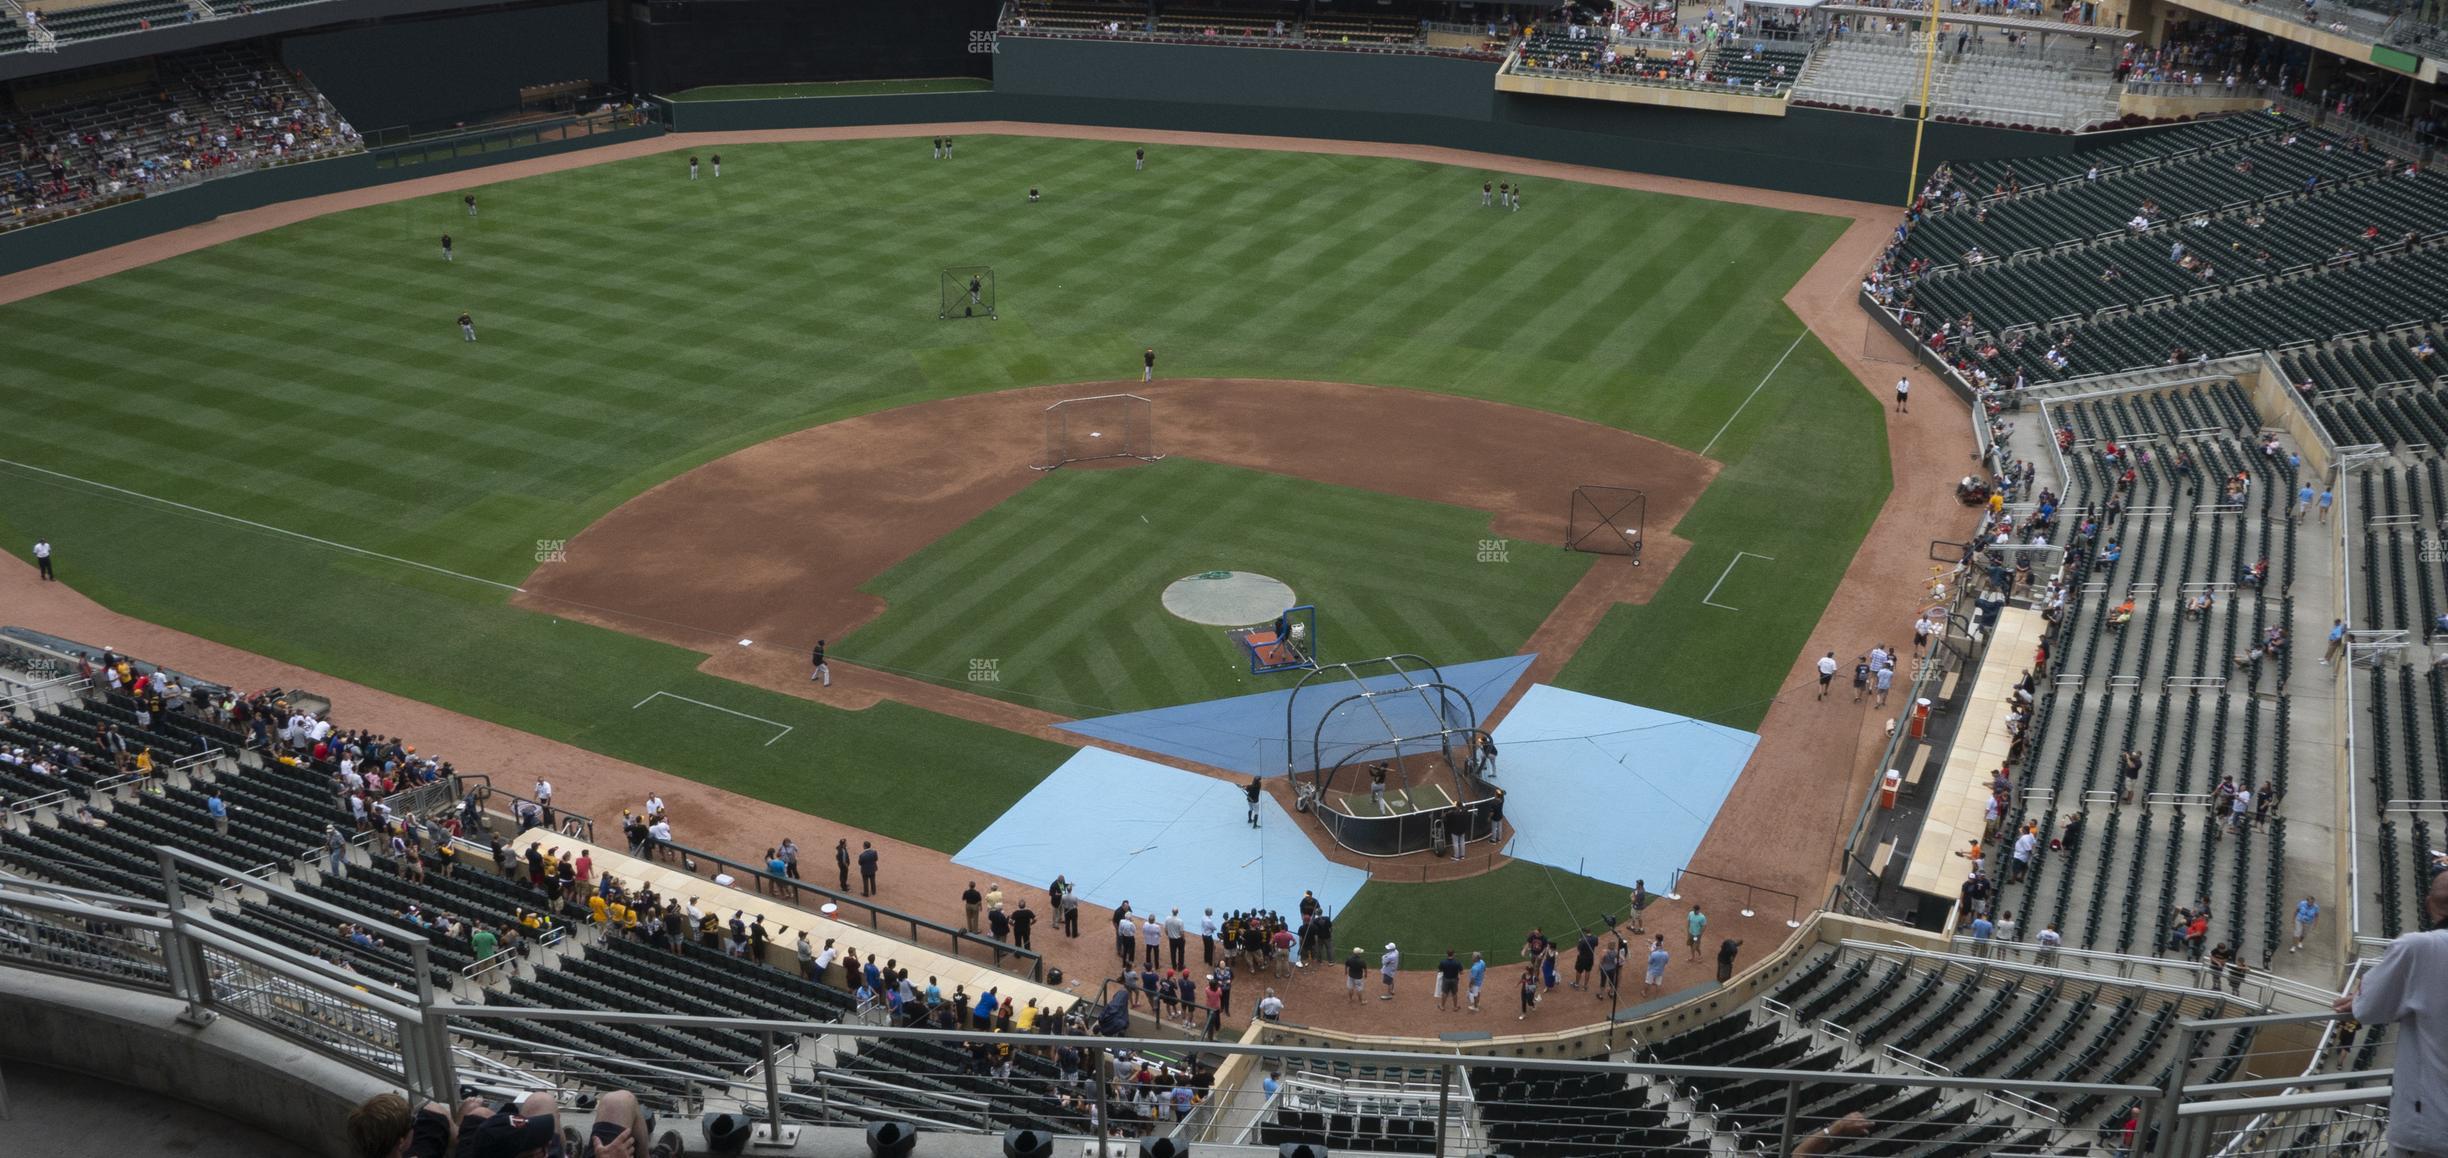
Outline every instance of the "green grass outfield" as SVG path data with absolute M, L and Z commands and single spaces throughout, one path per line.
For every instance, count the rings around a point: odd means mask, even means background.
M 993 660 L 994 681 L 970 684 L 973 690 L 1072 715 L 1132 711 L 1283 688 L 1291 677 L 1250 676 L 1246 652 L 1220 627 L 1195 625 L 1164 610 L 1160 595 L 1176 578 L 1211 570 L 1255 571 L 1286 582 L 1300 601 L 1320 606 L 1318 631 L 1331 661 L 1412 652 L 1457 661 L 1514 654 L 1587 568 L 1593 557 L 1552 550 L 1521 550 L 1502 564 L 1477 562 L 1472 545 L 1492 535 L 1487 513 L 1356 490 L 1263 472 L 1177 459 L 1125 470 L 1057 471 L 874 580 L 866 589 L 888 601 L 885 615 L 838 642 L 843 654 L 938 681 L 963 682 L 978 659 Z
M 986 78 L 948 77 L 913 79 L 703 86 L 668 95 L 666 99 L 677 101 L 718 101 L 916 94 L 991 90 L 993 84 Z
M 1726 469 L 1680 530 L 1698 544 L 1653 606 L 1616 612 L 1566 675 L 1570 687 L 1753 726 L 1884 496 L 1888 475 L 1879 408 L 1779 301 L 1844 223 L 1730 204 L 1535 181 L 1519 214 L 1479 208 L 1481 172 L 1392 160 L 1166 146 L 1133 173 L 1128 143 L 964 137 L 957 161 L 935 162 L 923 138 L 725 148 L 726 176 L 690 182 L 676 153 L 480 187 L 482 218 L 467 219 L 452 194 L 327 216 L 0 308 L 9 372 L 0 376 L 0 457 L 506 584 L 522 580 L 541 540 L 568 538 L 638 491 L 722 454 L 811 424 L 946 395 L 1131 375 L 1150 344 L 1174 374 L 1347 380 L 1491 397 L 1636 430 L 1725 460 Z M 11 467 L 0 467 L 0 539 L 19 552 L 48 535 L 66 581 L 122 611 L 348 678 L 933 846 L 955 849 L 1060 760 L 1062 749 L 902 709 L 847 714 L 696 675 L 695 654 L 515 609 L 501 588 L 348 554 Z M 975 262 L 997 268 L 1002 322 L 936 321 L 939 269 Z M 792 725 L 777 745 L 634 703 L 662 689 Z M 1736 550 L 1762 553 L 1761 597 L 1721 613 L 1698 602 Z M 960 792 L 906 793 L 897 784 L 960 771 Z M 483 341 L 463 344 L 451 319 L 472 309 Z M 458 239 L 458 261 L 439 260 L 443 231 Z

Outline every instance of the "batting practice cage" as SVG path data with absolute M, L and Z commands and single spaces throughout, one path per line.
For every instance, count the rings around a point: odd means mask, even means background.
M 1596 485 L 1576 486 L 1570 496 L 1565 549 L 1590 553 L 1629 556 L 1636 566 L 1641 560 L 1645 519 L 1646 492 L 1630 488 Z
M 1149 462 L 1160 459 L 1153 422 L 1153 402 L 1148 398 L 1128 393 L 1067 399 L 1048 407 L 1044 413 L 1045 446 L 1031 467 L 1041 471 L 1050 471 L 1070 463 L 1112 458 L 1131 458 Z
M 939 319 L 996 318 L 995 275 L 990 266 L 944 268 L 941 273 Z
M 1340 846 L 1367 856 L 1394 856 L 1429 850 L 1447 851 L 1455 834 L 1477 841 L 1489 835 L 1496 793 L 1484 777 L 1492 771 L 1483 755 L 1487 734 L 1480 729 L 1477 709 L 1463 692 L 1445 683 L 1434 665 L 1416 655 L 1395 655 L 1372 660 L 1323 665 L 1305 674 L 1286 700 L 1286 768 L 1299 810 L 1311 813 Z

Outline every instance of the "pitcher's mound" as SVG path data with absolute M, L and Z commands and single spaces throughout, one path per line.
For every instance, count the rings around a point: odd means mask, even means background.
M 1163 591 L 1162 602 L 1168 612 L 1196 624 L 1235 627 L 1270 622 L 1295 603 L 1292 588 L 1278 580 L 1261 574 L 1230 571 L 1209 571 L 1175 580 Z

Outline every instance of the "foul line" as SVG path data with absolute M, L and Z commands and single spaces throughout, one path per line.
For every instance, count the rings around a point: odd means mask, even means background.
M 769 747 L 794 730 L 794 726 L 672 693 L 658 690 L 632 706 L 633 711 L 658 698 L 670 698 L 780 728 L 781 732 L 766 742 L 765 747 Z
M 1739 561 L 1746 556 L 1760 558 L 1769 561 L 1775 561 L 1773 557 L 1746 551 L 1738 551 L 1707 594 L 1703 598 L 1702 603 L 1723 609 L 1740 611 L 1739 608 L 1713 602 L 1713 597 Z
M 1728 429 L 1749 403 L 1773 376 L 1803 339 L 1809 335 L 1807 326 L 1797 337 L 1750 393 L 1704 447 L 1700 453 L 1705 458 L 1716 442 Z
M 49 476 L 90 487 L 308 542 L 349 553 L 390 562 L 466 581 L 523 594 L 524 588 L 350 545 L 175 501 L 49 469 L 1 458 L 0 465 Z

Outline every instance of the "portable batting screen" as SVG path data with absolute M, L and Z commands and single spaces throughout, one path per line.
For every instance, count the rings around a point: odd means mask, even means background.
M 1031 467 L 1048 472 L 1070 463 L 1113 458 L 1129 458 L 1152 462 L 1160 458 L 1153 422 L 1153 404 L 1149 398 L 1128 393 L 1065 399 L 1044 410 L 1045 449 Z
M 1630 557 L 1636 565 L 1641 561 L 1646 501 L 1645 492 L 1636 489 L 1595 485 L 1576 486 L 1570 497 L 1565 549 Z
M 939 319 L 949 320 L 979 317 L 996 318 L 995 276 L 992 267 L 952 267 L 941 270 Z

